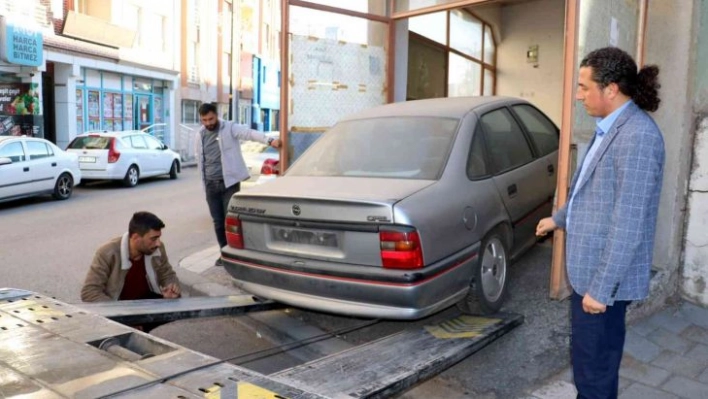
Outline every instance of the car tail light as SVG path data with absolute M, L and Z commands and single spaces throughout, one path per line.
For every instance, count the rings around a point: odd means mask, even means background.
M 270 158 L 265 160 L 262 166 L 260 175 L 280 175 L 279 160 L 274 159 Z
M 114 163 L 118 161 L 120 157 L 120 153 L 115 147 L 115 138 L 110 138 L 110 143 L 108 155 L 108 163 Z
M 415 269 L 423 267 L 423 257 L 419 234 L 414 230 L 407 231 L 395 230 L 383 230 L 379 232 L 380 240 L 382 264 L 384 268 L 399 269 Z
M 244 249 L 244 244 L 242 226 L 241 221 L 238 216 L 227 216 L 225 221 L 225 225 L 227 244 L 231 247 L 237 249 Z

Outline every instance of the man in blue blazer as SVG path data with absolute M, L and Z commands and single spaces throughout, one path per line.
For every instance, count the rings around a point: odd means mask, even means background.
M 596 50 L 587 55 L 580 66 L 576 100 L 581 101 L 589 115 L 597 118 L 596 133 L 582 163 L 576 172 L 571 183 L 569 201 L 551 217 L 541 220 L 537 227 L 537 235 L 544 235 L 557 228 L 566 229 L 566 264 L 568 277 L 574 292 L 571 298 L 571 356 L 574 379 L 579 399 L 617 398 L 620 365 L 625 337 L 625 314 L 627 305 L 634 300 L 642 300 L 648 296 L 653 247 L 665 156 L 663 136 L 648 113 L 658 109 L 658 67 L 646 66 L 637 72 L 636 62 L 625 52 L 613 46 Z

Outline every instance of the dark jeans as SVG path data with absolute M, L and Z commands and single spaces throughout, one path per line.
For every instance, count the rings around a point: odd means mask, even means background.
M 228 204 L 232 196 L 240 190 L 240 182 L 230 187 L 226 188 L 222 180 L 217 181 L 207 180 L 205 181 L 206 199 L 213 222 L 215 232 L 220 249 L 227 245 L 225 230 L 225 220 Z
M 577 399 L 609 399 L 618 397 L 619 370 L 625 339 L 625 318 L 626 308 L 630 301 L 616 301 L 612 306 L 608 306 L 605 313 L 597 314 L 590 314 L 583 311 L 582 304 L 583 297 L 573 291 L 571 299 L 571 360 L 575 385 L 578 391 Z

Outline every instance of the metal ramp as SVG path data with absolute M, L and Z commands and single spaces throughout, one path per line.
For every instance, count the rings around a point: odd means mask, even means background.
M 120 301 L 85 303 L 75 305 L 93 313 L 124 324 L 135 325 L 142 323 L 167 322 L 190 318 L 235 315 L 239 315 L 250 312 L 269 310 L 281 308 L 281 304 L 271 301 L 262 301 L 250 295 L 233 295 L 231 296 L 203 297 L 191 297 L 167 300 L 162 299 Z
M 264 399 L 374 398 L 385 397 L 404 390 L 418 381 L 432 376 L 476 351 L 522 323 L 522 316 L 504 314 L 494 318 L 459 317 L 435 325 L 412 329 L 269 376 L 258 373 L 185 348 L 165 340 L 135 330 L 80 307 L 68 304 L 28 291 L 13 289 L 0 289 L 0 397 L 62 398 L 173 398 L 177 399 L 210 398 Z

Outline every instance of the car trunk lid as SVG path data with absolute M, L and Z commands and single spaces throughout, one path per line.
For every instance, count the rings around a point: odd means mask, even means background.
M 229 206 L 229 214 L 240 214 L 244 249 L 287 255 L 305 259 L 309 258 L 361 265 L 382 266 L 380 229 L 384 225 L 388 229 L 395 229 L 394 204 L 435 182 L 426 180 L 384 179 L 337 177 L 283 177 L 265 185 L 240 193 L 233 198 Z

